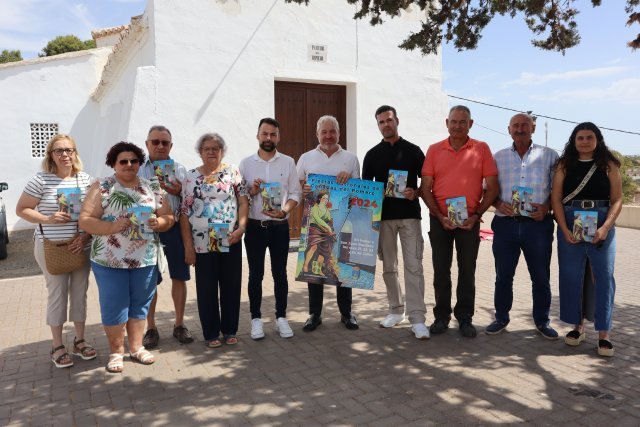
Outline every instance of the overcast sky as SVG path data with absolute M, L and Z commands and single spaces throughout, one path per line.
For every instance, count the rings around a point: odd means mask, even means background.
M 484 31 L 478 50 L 458 53 L 451 45 L 443 48 L 444 89 L 447 94 L 517 110 L 531 110 L 535 114 L 576 122 L 591 121 L 600 126 L 634 132 L 635 135 L 603 130 L 608 145 L 625 154 L 640 154 L 640 119 L 640 50 L 633 53 L 625 44 L 640 32 L 640 25 L 625 27 L 624 0 L 603 2 L 603 7 L 591 8 L 589 0 L 580 0 L 581 13 L 577 18 L 582 39 L 581 44 L 564 55 L 556 52 L 546 52 L 531 46 L 531 35 L 521 17 L 496 19 Z M 145 0 L 0 0 L 0 49 L 21 50 L 24 59 L 36 57 L 49 40 L 58 35 L 74 34 L 83 39 L 90 39 L 90 30 L 127 24 L 131 17 L 144 12 Z M 511 143 L 506 128 L 513 112 L 450 97 L 450 106 L 460 103 L 470 106 L 475 123 L 471 133 L 473 137 L 487 141 L 494 151 Z M 540 116 L 534 141 L 561 150 L 575 125 Z M 548 131 L 545 139 L 545 126 Z

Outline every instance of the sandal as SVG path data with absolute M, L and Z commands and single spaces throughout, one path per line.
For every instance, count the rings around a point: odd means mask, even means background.
M 222 346 L 222 342 L 218 339 L 215 339 L 208 342 L 207 345 L 210 348 L 218 348 Z
M 83 339 L 77 340 L 77 342 L 74 336 L 74 343 L 72 351 L 72 355 L 81 357 L 84 360 L 91 360 L 97 358 L 97 351 L 89 344 Z M 85 343 L 85 346 L 80 347 L 77 345 Z
M 602 356 L 610 357 L 614 355 L 614 352 L 612 343 L 608 340 L 604 339 L 600 339 L 598 342 L 598 353 L 601 357 Z
M 130 358 L 135 362 L 145 365 L 152 365 L 155 361 L 153 354 L 152 354 L 142 346 L 135 352 L 130 354 Z
M 226 336 L 225 337 L 225 344 L 230 345 L 236 345 L 238 342 L 238 340 L 236 336 L 232 335 L 228 335 Z
M 109 355 L 109 359 L 106 368 L 107 372 L 112 373 L 122 373 L 124 367 L 123 358 L 124 360 L 124 355 L 120 353 L 113 353 Z
M 586 339 L 586 335 L 585 332 L 581 332 L 578 330 L 573 329 L 575 330 L 573 330 L 566 334 L 565 339 L 565 344 L 569 345 L 570 346 L 577 346 L 581 343 Z
M 66 349 L 65 345 L 61 345 L 52 349 L 50 353 L 52 363 L 58 368 L 68 368 L 73 367 L 74 363 Z M 65 350 L 63 353 L 56 357 L 54 354 L 60 350 Z

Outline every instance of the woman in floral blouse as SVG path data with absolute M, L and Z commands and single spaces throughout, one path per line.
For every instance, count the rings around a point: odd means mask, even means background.
M 225 343 L 231 345 L 236 344 L 241 292 L 242 236 L 245 231 L 248 213 L 248 194 L 246 186 L 237 167 L 222 162 L 226 149 L 225 140 L 217 133 L 206 133 L 199 138 L 196 145 L 196 150 L 202 158 L 203 164 L 187 173 L 187 177 L 182 187 L 182 202 L 180 223 L 185 250 L 185 259 L 188 264 L 195 266 L 195 270 L 198 307 L 204 338 L 210 348 L 221 347 L 220 333 L 222 332 Z M 218 241 L 211 243 L 210 238 L 214 238 Z
M 89 191 L 80 215 L 80 227 L 94 236 L 90 255 L 92 267 L 99 291 L 99 298 L 103 325 L 108 338 L 111 354 L 106 368 L 108 372 L 122 372 L 123 366 L 125 328 L 128 336 L 130 355 L 132 360 L 146 365 L 154 363 L 154 356 L 143 347 L 142 341 L 148 309 L 156 289 L 158 237 L 156 232 L 167 231 L 175 222 L 169 204 L 164 200 L 166 193 L 161 189 L 157 180 L 148 180 L 138 177 L 138 169 L 145 159 L 144 152 L 134 144 L 127 142 L 119 142 L 110 149 L 107 155 L 106 164 L 114 169 L 115 174 L 94 183 Z

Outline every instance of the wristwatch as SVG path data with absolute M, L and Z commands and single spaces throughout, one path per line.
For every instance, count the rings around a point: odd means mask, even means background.
M 482 215 L 484 215 L 478 211 L 477 211 L 472 215 L 477 215 L 479 220 L 482 219 Z

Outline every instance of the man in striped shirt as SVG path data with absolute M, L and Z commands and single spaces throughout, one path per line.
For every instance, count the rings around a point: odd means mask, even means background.
M 495 311 L 495 321 L 485 328 L 485 333 L 491 335 L 501 333 L 510 322 L 509 314 L 513 299 L 513 281 L 521 250 L 524 255 L 532 282 L 533 314 L 536 330 L 547 339 L 557 339 L 559 334 L 549 325 L 549 315 L 551 299 L 550 282 L 550 270 L 554 225 L 550 210 L 550 195 L 553 170 L 559 155 L 553 150 L 532 143 L 532 135 L 535 129 L 535 124 L 531 116 L 520 112 L 511 118 L 508 130 L 514 142 L 511 146 L 497 152 L 494 157 L 496 162 L 500 191 L 499 196 L 494 203 L 496 213 L 492 222 L 492 228 L 494 232 L 493 251 L 495 260 L 496 276 L 494 299 Z
M 185 167 L 174 161 L 172 166 L 169 155 L 172 147 L 172 137 L 170 131 L 166 127 L 158 125 L 152 127 L 149 131 L 146 144 L 149 155 L 147 162 L 139 169 L 139 176 L 148 179 L 158 178 L 162 187 L 167 193 L 171 208 L 177 219 L 181 198 L 181 183 L 186 179 L 186 171 Z M 189 266 L 185 263 L 184 249 L 178 220 L 170 230 L 160 233 L 160 239 L 166 256 L 172 283 L 172 295 L 175 311 L 175 319 L 173 335 L 180 343 L 185 344 L 193 342 L 193 338 L 190 332 L 184 325 L 184 316 L 187 294 L 186 281 L 190 280 L 190 273 Z M 159 339 L 159 334 L 155 322 L 155 312 L 158 296 L 157 291 L 150 306 L 147 321 L 147 331 L 144 336 L 143 343 L 144 347 L 149 349 L 157 347 Z M 161 272 L 158 273 L 159 283 L 162 279 Z M 158 161 L 166 161 L 160 165 Z

